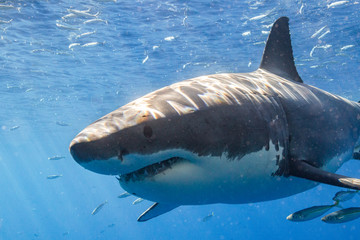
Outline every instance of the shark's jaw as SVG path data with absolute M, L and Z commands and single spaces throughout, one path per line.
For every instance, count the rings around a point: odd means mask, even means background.
M 156 175 L 161 174 L 166 174 L 166 171 L 170 169 L 175 165 L 182 161 L 187 161 L 186 159 L 178 157 L 171 157 L 171 158 L 149 165 L 132 172 L 125 174 L 120 175 L 120 177 L 119 181 L 126 182 L 131 181 L 135 182 L 136 181 L 143 181 L 148 178 L 154 178 Z
M 175 205 L 192 205 L 218 203 L 245 203 L 270 200 L 290 195 L 314 187 L 316 184 L 305 180 L 288 178 L 273 175 L 278 168 L 276 163 L 277 156 L 281 153 L 282 149 L 277 149 L 274 145 L 270 145 L 269 149 L 264 149 L 241 157 L 237 159 L 230 159 L 224 154 L 221 156 L 201 156 L 177 149 L 172 151 L 168 150 L 166 155 L 169 156 L 171 151 L 174 156 L 145 166 L 137 165 L 140 167 L 135 170 L 120 174 L 118 180 L 123 189 L 132 194 L 151 201 L 165 203 Z M 158 157 L 155 153 L 153 156 L 144 157 L 142 161 L 149 162 Z M 140 160 L 139 155 L 131 159 L 134 160 Z M 292 181 L 294 183 L 290 187 L 285 185 Z M 124 161 L 130 160 L 131 157 L 124 157 Z M 165 156 L 164 152 L 158 156 Z
M 218 203 L 246 203 L 264 201 L 285 197 L 315 187 L 316 183 L 296 178 L 279 176 L 275 173 L 279 170 L 279 161 L 285 149 L 269 142 L 269 145 L 255 151 L 236 157 L 230 158 L 225 151 L 220 155 L 202 155 L 183 149 L 165 149 L 149 154 L 128 153 L 106 159 L 79 162 L 83 167 L 94 172 L 110 175 L 118 175 L 119 182 L 123 189 L 132 194 L 151 201 L 175 205 L 194 205 Z M 76 160 L 76 144 L 71 146 L 71 150 Z

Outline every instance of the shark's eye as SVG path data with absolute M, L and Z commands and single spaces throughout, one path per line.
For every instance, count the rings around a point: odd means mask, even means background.
M 153 131 L 151 127 L 149 126 L 144 126 L 143 133 L 146 138 L 151 138 L 153 134 Z

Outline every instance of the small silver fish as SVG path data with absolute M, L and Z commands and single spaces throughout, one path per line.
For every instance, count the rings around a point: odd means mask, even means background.
M 61 121 L 57 121 L 56 124 L 60 126 L 71 126 L 69 124 Z
M 79 28 L 78 28 L 62 24 L 58 23 L 56 23 L 56 26 L 63 29 L 68 30 L 77 30 L 77 31 L 81 29 Z
M 120 198 L 125 198 L 129 196 L 131 196 L 131 194 L 127 192 L 125 192 L 121 194 L 117 197 Z
M 257 16 L 256 16 L 249 19 L 249 21 L 253 21 L 262 19 L 263 18 L 268 16 L 268 14 L 262 14 Z
M 48 160 L 60 160 L 66 158 L 64 156 L 56 155 L 57 156 L 49 157 L 48 156 Z
M 351 208 L 342 209 L 331 213 L 323 217 L 321 220 L 327 223 L 330 223 L 334 224 L 338 223 L 342 223 L 354 220 L 360 217 L 360 207 L 349 207 Z
M 303 12 L 304 4 L 302 4 L 299 11 L 299 14 L 302 14 Z
M 144 201 L 144 199 L 140 198 L 138 198 L 131 204 L 135 205 L 140 203 Z
M 320 32 L 326 28 L 327 26 L 326 25 L 324 26 L 315 32 L 311 37 L 311 38 L 315 38 L 316 36 L 320 34 Z
M 325 36 L 330 33 L 330 30 L 327 30 L 327 31 L 322 34 L 322 35 L 317 38 L 320 39 L 321 39 Z
M 10 131 L 13 131 L 19 128 L 20 128 L 20 126 L 16 126 L 18 125 L 12 127 L 11 126 Z
M 61 17 L 64 21 L 65 20 L 69 18 L 75 17 L 77 16 L 73 13 L 70 13 Z
M 0 7 L 0 9 L 10 9 L 15 8 L 13 5 L 9 4 L 10 5 L 1 4 Z
M 142 64 L 144 64 L 149 58 L 149 56 L 148 55 L 143 59 Z
M 80 43 L 73 43 L 69 45 L 68 48 L 70 49 L 76 46 L 80 46 Z
M 67 9 L 68 12 L 83 17 L 91 17 L 89 18 L 97 17 L 99 14 L 99 12 L 98 12 L 94 14 L 90 14 L 89 11 L 91 9 L 87 10 L 82 10 L 84 11 L 73 9 Z
M 87 43 L 80 46 L 82 47 L 86 47 L 99 45 L 103 45 L 105 43 L 103 42 L 89 42 L 91 43 Z
M 0 24 L 7 24 L 11 23 L 13 19 L 11 19 L 7 21 L 5 20 L 0 20 Z
M 286 219 L 290 221 L 297 222 L 306 221 L 311 220 L 322 215 L 329 210 L 339 204 L 339 202 L 336 202 L 332 205 L 327 205 L 315 206 L 298 211 L 289 215 Z
M 202 222 L 206 222 L 210 220 L 214 215 L 214 212 L 212 212 L 206 216 L 202 219 Z
M 334 8 L 334 7 L 342 5 L 348 3 L 348 1 L 336 1 L 338 2 L 334 2 L 326 6 L 329 8 Z
M 109 23 L 105 20 L 97 18 L 95 18 L 93 19 L 87 20 L 83 22 L 83 24 L 96 23 L 102 22 L 103 23 L 107 24 Z
M 47 179 L 56 179 L 63 176 L 64 175 L 49 175 L 48 174 Z
M 354 191 L 349 190 L 345 191 L 341 191 L 337 192 L 333 198 L 334 201 L 342 202 L 347 201 L 353 198 L 359 191 Z
M 92 212 L 91 214 L 94 215 L 98 213 L 108 201 L 106 199 L 106 201 L 97 206 Z
M 80 34 L 76 36 L 76 39 L 86 36 L 91 35 L 96 33 L 96 31 L 91 31 L 93 32 L 87 32 Z
M 355 46 L 356 45 L 348 45 L 344 46 L 339 50 L 343 51 L 349 48 L 351 48 Z
M 165 37 L 164 40 L 167 41 L 171 41 L 175 39 L 175 37 L 173 36 L 168 36 L 170 37 Z

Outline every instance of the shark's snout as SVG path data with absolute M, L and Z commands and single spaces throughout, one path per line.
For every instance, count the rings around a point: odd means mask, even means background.
M 125 155 L 127 151 L 122 151 L 120 146 L 114 140 L 114 136 L 109 136 L 104 138 L 96 139 L 91 139 L 90 137 L 86 137 L 85 134 L 80 134 L 74 138 L 70 144 L 69 149 L 71 154 L 76 162 L 82 166 L 87 169 L 98 173 L 103 174 L 115 175 L 120 174 L 120 170 L 123 155 Z
M 69 148 L 71 154 L 75 161 L 80 164 L 82 163 L 91 161 L 94 157 L 94 154 L 90 147 L 91 144 L 88 142 L 89 143 L 83 142 L 77 142 L 73 140 L 70 145 Z

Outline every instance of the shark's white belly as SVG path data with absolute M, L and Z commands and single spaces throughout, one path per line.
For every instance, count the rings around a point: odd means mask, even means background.
M 282 148 L 276 151 L 274 145 L 270 145 L 269 151 L 264 149 L 260 151 L 245 155 L 240 159 L 230 160 L 224 156 L 218 157 L 200 157 L 196 159 L 186 160 L 177 163 L 171 168 L 163 172 L 140 181 L 133 181 L 121 182 L 122 187 L 127 191 L 140 197 L 156 202 L 167 203 L 179 205 L 189 205 L 219 203 L 247 203 L 271 200 L 288 196 L 307 190 L 317 185 L 318 183 L 294 177 L 282 177 L 273 175 L 278 168 L 277 164 L 277 156 L 281 154 Z

